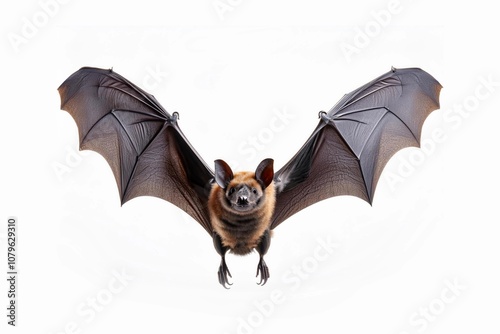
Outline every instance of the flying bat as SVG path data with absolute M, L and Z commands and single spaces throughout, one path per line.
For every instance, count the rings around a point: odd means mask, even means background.
M 264 285 L 270 276 L 264 257 L 270 247 L 271 231 L 292 215 L 313 204 L 330 197 L 342 195 L 356 196 L 371 204 L 379 178 L 388 160 L 399 150 L 411 146 L 419 147 L 422 126 L 427 116 L 439 107 L 440 84 L 429 73 L 417 68 L 393 69 L 346 95 L 327 112 L 319 112 L 319 123 L 303 146 L 282 168 L 274 172 L 273 159 L 265 159 L 253 171 L 233 172 L 228 164 L 222 160 L 216 160 L 213 171 L 204 161 L 190 143 L 179 127 L 179 113 L 168 113 L 154 97 L 112 70 L 84 67 L 68 77 L 59 88 L 62 109 L 70 113 L 78 126 L 80 148 L 98 152 L 107 160 L 115 176 L 122 204 L 138 196 L 154 196 L 169 201 L 193 217 L 213 239 L 214 246 L 221 258 L 218 274 L 219 284 L 228 289 L 230 273 L 225 260 L 226 252 L 244 255 L 256 250 L 260 256 L 257 268 L 258 284 Z

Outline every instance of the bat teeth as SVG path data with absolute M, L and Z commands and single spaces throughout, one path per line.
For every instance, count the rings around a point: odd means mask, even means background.
M 238 205 L 243 205 L 248 203 L 248 197 L 246 196 L 239 196 L 237 201 L 238 203 Z

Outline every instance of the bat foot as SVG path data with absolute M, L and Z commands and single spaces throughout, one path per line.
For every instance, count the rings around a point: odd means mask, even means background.
M 230 289 L 227 285 L 231 286 L 233 284 L 229 282 L 228 276 L 232 278 L 231 274 L 228 268 L 224 257 L 222 257 L 218 272 L 218 277 L 219 283 L 226 289 Z
M 269 269 L 262 256 L 261 255 L 257 268 L 257 272 L 256 277 L 258 277 L 260 272 L 260 280 L 257 284 L 262 286 L 266 284 L 267 281 L 270 276 Z

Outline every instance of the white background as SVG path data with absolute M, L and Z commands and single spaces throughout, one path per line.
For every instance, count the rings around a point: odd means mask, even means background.
M 0 10 L 2 58 L 1 188 L 1 262 L 6 262 L 6 220 L 11 215 L 19 217 L 19 271 L 18 328 L 6 325 L 7 281 L 0 280 L 1 332 L 38 333 L 166 333 L 274 333 L 278 332 L 355 333 L 448 333 L 499 332 L 500 295 L 498 193 L 498 139 L 500 80 L 498 37 L 498 12 L 485 1 L 475 1 L 467 6 L 439 1 L 352 1 L 339 4 L 325 1 L 250 1 L 242 0 L 157 2 L 40 0 L 11 2 Z M 69 114 L 61 110 L 57 87 L 72 73 L 82 66 L 110 67 L 153 94 L 169 112 L 180 111 L 183 132 L 208 163 L 221 157 L 239 169 L 253 169 L 262 158 L 273 157 L 277 167 L 283 166 L 309 135 L 318 121 L 316 112 L 329 109 L 341 96 L 394 67 L 422 67 L 442 83 L 441 108 L 429 117 L 421 134 L 426 150 L 406 149 L 393 158 L 382 175 L 372 207 L 357 198 L 332 198 L 301 212 L 276 229 L 267 259 L 272 277 L 265 287 L 255 285 L 256 253 L 245 257 L 227 256 L 234 284 L 230 291 L 220 288 L 216 275 L 219 259 L 206 233 L 191 218 L 169 203 L 155 198 L 138 198 L 120 207 L 115 181 L 105 159 L 92 152 L 78 152 L 77 129 Z M 250 140 L 257 137 L 257 148 Z

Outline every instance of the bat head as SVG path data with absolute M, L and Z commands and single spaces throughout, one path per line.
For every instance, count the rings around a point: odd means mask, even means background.
M 234 211 L 242 213 L 248 212 L 258 208 L 265 193 L 265 189 L 272 183 L 274 175 L 272 159 L 264 159 L 258 166 L 255 172 L 241 172 L 233 173 L 228 164 L 222 160 L 215 160 L 215 178 L 218 185 L 224 190 L 225 198 L 225 205 L 229 206 Z

